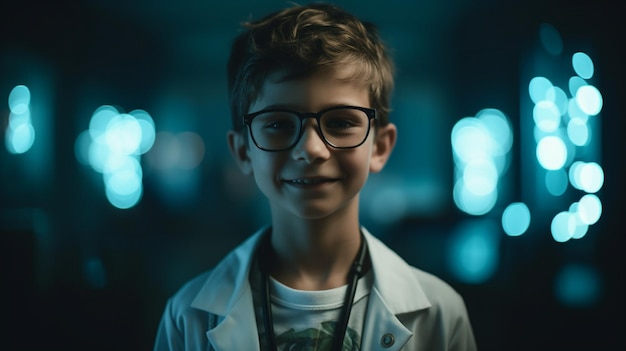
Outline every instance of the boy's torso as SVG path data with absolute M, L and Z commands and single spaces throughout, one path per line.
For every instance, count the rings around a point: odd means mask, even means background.
M 458 350 L 475 350 L 475 343 L 463 301 L 451 287 L 436 277 L 410 266 L 364 229 L 372 260 L 373 282 L 364 323 L 361 349 L 366 350 L 382 349 L 387 350 L 435 350 L 454 349 L 449 343 L 454 338 L 462 347 Z M 258 241 L 263 234 L 262 229 L 227 256 L 212 271 L 204 273 L 184 286 L 170 301 L 173 321 L 169 329 L 176 329 L 187 342 L 208 345 L 207 340 L 216 350 L 259 349 L 259 343 L 257 323 L 255 317 L 251 286 L 248 279 L 253 255 Z M 209 322 L 214 315 L 218 316 L 216 326 L 211 326 Z M 184 345 L 190 350 L 202 345 Z M 154 349 L 159 349 L 159 338 Z

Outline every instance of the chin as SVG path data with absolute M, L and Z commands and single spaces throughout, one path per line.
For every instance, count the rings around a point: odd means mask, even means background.
M 331 217 L 336 216 L 340 216 L 347 213 L 346 210 L 348 210 L 349 206 L 336 206 L 332 207 L 327 205 L 311 206 L 292 208 L 291 211 L 294 215 L 302 219 L 309 220 L 320 220 Z
M 307 220 L 318 220 L 326 218 L 332 215 L 334 212 L 326 210 L 320 209 L 315 209 L 310 208 L 306 209 L 302 209 L 294 210 L 292 213 L 296 216 L 302 219 Z

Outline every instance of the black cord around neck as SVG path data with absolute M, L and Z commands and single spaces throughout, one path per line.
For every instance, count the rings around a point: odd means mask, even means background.
M 349 320 L 359 278 L 362 276 L 366 255 L 367 257 L 367 245 L 361 232 L 361 240 L 358 253 L 352 265 L 349 275 L 349 281 L 344 302 L 337 325 L 334 332 L 331 351 L 341 351 L 348 326 Z M 259 251 L 259 265 L 262 276 L 262 292 L 264 296 L 262 309 L 264 325 L 266 344 L 269 351 L 276 351 L 277 347 L 275 338 L 274 327 L 271 309 L 271 300 L 269 278 L 269 254 L 271 250 L 271 237 L 268 233 L 263 240 Z

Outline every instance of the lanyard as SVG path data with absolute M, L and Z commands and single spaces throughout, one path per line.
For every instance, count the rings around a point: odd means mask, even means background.
M 359 278 L 362 274 L 367 250 L 367 246 L 363 235 L 361 232 L 361 240 L 358 253 L 352 265 L 349 275 L 349 284 L 347 289 L 343 306 L 340 315 L 338 323 L 333 336 L 332 350 L 337 351 L 341 351 L 346 332 Z M 261 245 L 261 258 L 260 263 L 262 278 L 262 286 L 261 291 L 263 295 L 263 319 L 265 328 L 266 342 L 269 350 L 273 351 L 277 350 L 271 308 L 269 281 L 269 271 L 266 266 L 268 254 L 271 246 L 270 239 L 270 235 L 266 235 L 265 239 Z

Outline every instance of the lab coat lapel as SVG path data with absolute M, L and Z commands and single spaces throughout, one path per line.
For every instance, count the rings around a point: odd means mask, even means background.
M 207 332 L 206 334 L 211 344 L 216 351 L 237 350 L 244 350 L 259 351 L 259 345 L 258 335 L 250 289 L 246 289 L 248 290 L 223 319 L 219 322 L 217 326 Z
M 370 293 L 367 314 L 364 327 L 362 350 L 400 350 L 414 334 L 402 324 L 397 315 L 430 308 L 431 305 L 419 282 L 413 273 L 411 267 L 399 256 L 366 230 L 361 228 L 368 243 L 374 276 L 374 284 Z
M 396 315 L 404 313 L 408 313 L 431 307 L 431 305 L 414 273 L 409 265 L 398 255 L 386 246 L 378 239 L 363 228 L 362 229 L 368 244 L 374 277 L 374 287 L 378 292 L 387 309 Z
M 262 229 L 252 236 L 224 259 L 212 272 L 192 303 L 192 307 L 205 311 L 218 316 L 218 321 L 216 326 L 206 332 L 207 338 L 216 351 L 233 350 L 259 350 L 259 342 L 251 288 L 248 278 L 252 259 L 257 245 L 265 229 Z
M 370 292 L 367 316 L 364 327 L 362 346 L 362 350 L 373 350 L 371 351 L 382 350 L 389 351 L 400 350 L 412 335 L 412 332 L 406 328 L 388 308 L 376 288 Z

